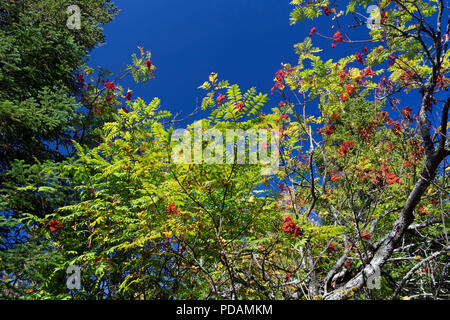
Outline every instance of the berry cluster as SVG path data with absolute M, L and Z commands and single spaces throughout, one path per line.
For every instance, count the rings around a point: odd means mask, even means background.
M 218 106 L 222 106 L 221 105 L 224 99 L 225 101 L 226 97 L 226 96 L 222 94 L 218 94 L 220 95 L 217 97 L 217 102 Z
M 62 226 L 61 222 L 57 220 L 52 220 L 54 221 L 50 221 L 48 224 L 51 232 L 54 233 L 52 232 L 57 232 Z
M 354 147 L 354 142 L 352 141 L 344 141 L 341 145 L 341 146 L 338 151 L 338 152 L 341 156 L 345 156 L 348 153 L 349 149 L 349 148 Z
M 167 210 L 166 215 L 175 214 L 180 214 L 181 212 L 179 208 L 178 210 L 173 202 L 172 202 L 171 202 L 166 209 Z
M 282 227 L 283 231 L 284 231 L 291 234 L 296 237 L 302 235 L 302 231 L 296 224 L 292 219 L 291 217 L 287 216 L 284 221 L 283 228 Z

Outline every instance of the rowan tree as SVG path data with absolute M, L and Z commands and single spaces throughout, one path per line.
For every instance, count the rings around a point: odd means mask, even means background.
M 63 189 L 57 177 L 49 176 L 67 156 L 70 149 L 68 142 L 86 121 L 86 113 L 78 102 L 77 95 L 81 89 L 79 79 L 74 75 L 78 70 L 84 67 L 89 51 L 104 40 L 101 26 L 111 21 L 118 11 L 110 1 L 96 1 L 86 0 L 80 1 L 82 28 L 78 30 L 72 30 L 67 27 L 68 14 L 66 8 L 74 3 L 70 1 L 0 1 L 0 186 L 0 232 L 1 236 L 0 249 L 0 269 L 2 273 L 23 273 L 26 279 L 32 274 L 41 280 L 45 278 L 36 271 L 36 266 L 23 271 L 23 266 L 32 257 L 45 250 L 39 243 L 32 243 L 21 228 L 19 219 L 28 213 L 43 217 L 70 197 L 70 190 L 66 187 L 58 199 L 52 195 L 48 198 L 43 197 L 42 191 L 50 185 L 56 185 L 59 190 Z M 42 189 L 19 189 L 28 184 L 39 185 Z M 1 288 L 9 288 L 13 282 L 7 281 L 0 281 Z M 43 255 L 41 262 L 49 261 L 49 256 Z

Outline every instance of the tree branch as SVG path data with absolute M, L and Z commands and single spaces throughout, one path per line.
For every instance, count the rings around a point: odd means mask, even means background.
M 450 251 L 450 246 L 448 246 L 443 250 L 435 253 L 425 259 L 424 259 L 417 264 L 410 270 L 409 271 L 402 280 L 398 287 L 395 290 L 392 298 L 395 299 L 404 285 L 405 285 L 407 281 L 413 274 L 413 273 L 423 265 L 428 262 L 437 258 L 443 254 L 449 251 Z

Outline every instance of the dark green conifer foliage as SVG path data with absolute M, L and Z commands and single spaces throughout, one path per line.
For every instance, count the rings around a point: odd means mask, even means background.
M 21 298 L 24 294 L 30 295 L 33 288 L 45 286 L 45 279 L 49 277 L 50 266 L 57 257 L 39 244 L 39 235 L 33 234 L 33 229 L 17 228 L 20 219 L 29 214 L 39 217 L 52 213 L 57 203 L 61 205 L 70 194 L 66 182 L 61 178 L 46 179 L 66 158 L 68 150 L 64 147 L 73 136 L 73 132 L 81 127 L 86 116 L 82 111 L 76 99 L 79 90 L 75 73 L 85 65 L 89 52 L 104 41 L 102 26 L 112 21 L 118 10 L 110 0 L 80 0 L 75 3 L 81 8 L 81 29 L 68 29 L 67 22 L 69 15 L 67 8 L 74 2 L 66 0 L 0 0 L 0 7 L 0 276 L 7 276 L 0 281 L 0 296 L 5 288 L 13 292 L 13 297 Z M 24 185 L 32 185 L 34 188 L 22 189 Z

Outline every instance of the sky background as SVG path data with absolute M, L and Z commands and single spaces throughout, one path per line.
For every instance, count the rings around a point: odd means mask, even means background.
M 152 52 L 152 62 L 157 68 L 154 78 L 145 87 L 134 84 L 131 77 L 121 83 L 125 88 L 130 87 L 134 92 L 133 97 L 142 97 L 147 102 L 156 97 L 161 98 L 163 109 L 184 115 L 189 114 L 202 99 L 204 91 L 196 88 L 206 80 L 211 72 L 217 72 L 220 79 L 239 84 L 244 91 L 255 85 L 258 91 L 269 94 L 270 100 L 265 109 L 266 111 L 279 104 L 280 96 L 270 96 L 270 89 L 274 84 L 273 79 L 282 62 L 295 64 L 298 59 L 294 51 L 293 45 L 303 41 L 314 25 L 321 34 L 333 36 L 331 17 L 322 17 L 314 22 L 310 21 L 292 26 L 289 25 L 289 14 L 293 7 L 288 0 L 197 0 L 193 1 L 177 0 L 116 0 L 115 2 L 121 11 L 114 21 L 104 27 L 106 39 L 103 46 L 94 50 L 89 61 L 90 67 L 101 66 L 115 73 L 131 62 L 131 53 L 139 54 L 136 46 L 141 46 Z M 361 45 L 340 44 L 334 49 L 330 48 L 333 41 L 313 36 L 314 44 L 324 49 L 322 54 L 324 60 L 343 56 L 349 54 L 349 50 L 361 50 Z M 361 27 L 353 35 L 359 39 L 368 39 L 369 28 Z

